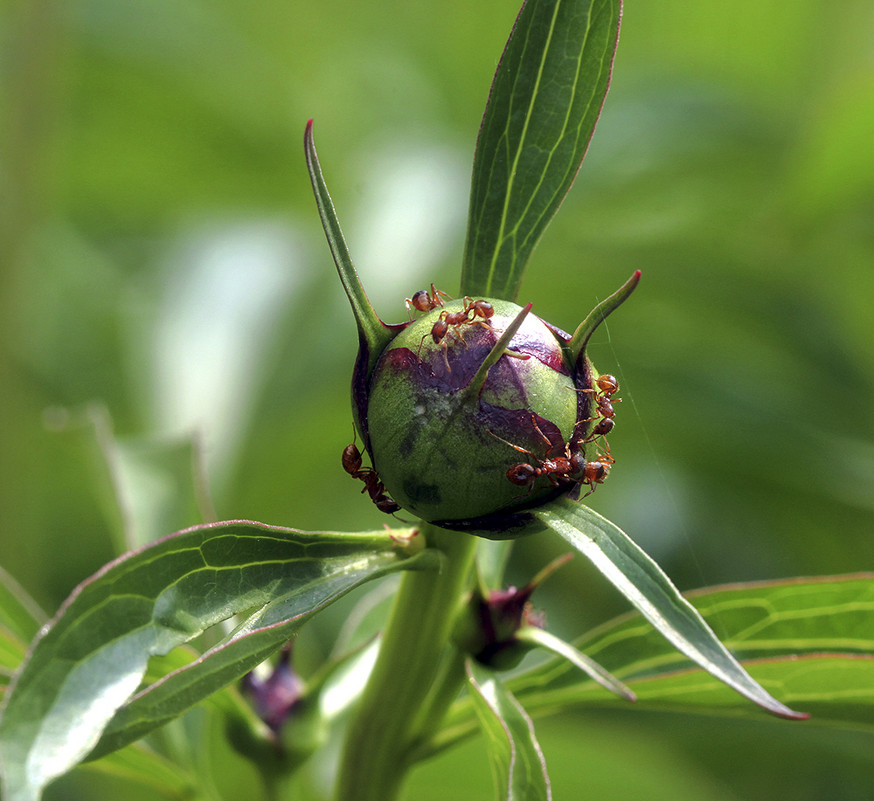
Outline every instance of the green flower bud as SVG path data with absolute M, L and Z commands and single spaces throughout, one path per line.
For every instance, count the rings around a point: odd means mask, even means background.
M 487 318 L 463 313 L 472 305 L 469 299 L 447 302 L 406 326 L 381 354 L 369 382 L 366 416 L 372 462 L 389 495 L 402 507 L 424 519 L 450 528 L 503 527 L 514 513 L 570 490 L 579 480 L 585 462 L 572 456 L 580 453 L 592 404 L 591 386 L 592 371 L 584 358 L 582 371 L 569 364 L 558 333 L 533 314 L 525 317 L 506 349 L 483 376 L 481 368 L 501 336 L 523 310 L 512 302 L 488 299 L 494 314 Z M 555 471 L 533 475 L 551 457 Z M 456 326 L 445 323 L 457 318 L 464 321 Z

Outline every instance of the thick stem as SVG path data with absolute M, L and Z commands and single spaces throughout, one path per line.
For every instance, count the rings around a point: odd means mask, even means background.
M 429 546 L 442 550 L 447 558 L 441 571 L 412 571 L 404 574 L 383 637 L 376 665 L 357 709 L 350 723 L 340 769 L 336 794 L 337 801 L 390 801 L 397 798 L 409 763 L 410 748 L 420 735 L 416 725 L 443 658 L 447 651 L 455 615 L 463 594 L 467 590 L 477 538 L 462 533 L 446 531 L 423 523 L 420 530 Z

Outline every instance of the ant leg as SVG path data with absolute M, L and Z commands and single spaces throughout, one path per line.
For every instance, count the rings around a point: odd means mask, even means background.
M 441 340 L 440 344 L 442 348 L 444 361 L 446 366 L 447 372 L 451 372 L 451 368 L 448 361 L 448 347 L 445 338 Z
M 535 459 L 537 458 L 534 454 L 527 450 L 506 440 L 490 431 L 491 430 L 487 430 L 487 434 L 488 433 L 495 438 L 512 448 L 520 452 L 528 455 Z

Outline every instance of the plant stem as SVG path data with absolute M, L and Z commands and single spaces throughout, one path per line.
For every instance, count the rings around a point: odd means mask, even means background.
M 403 575 L 383 637 L 378 658 L 368 684 L 350 723 L 339 773 L 336 797 L 338 801 L 388 801 L 397 798 L 406 772 L 410 766 L 409 750 L 421 733 L 415 727 L 439 669 L 451 646 L 449 641 L 456 612 L 463 594 L 467 590 L 477 539 L 471 535 L 446 531 L 423 523 L 420 530 L 428 545 L 444 552 L 446 560 L 441 571 L 411 571 Z M 433 710 L 425 718 L 433 720 Z

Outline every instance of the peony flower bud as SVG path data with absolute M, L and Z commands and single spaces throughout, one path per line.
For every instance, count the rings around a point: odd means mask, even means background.
M 534 315 L 524 316 L 508 347 L 487 371 L 480 370 L 503 333 L 524 310 L 512 302 L 488 299 L 493 314 L 486 318 L 463 313 L 473 301 L 451 300 L 411 323 L 393 339 L 378 360 L 369 383 L 366 417 L 373 466 L 391 497 L 405 509 L 426 520 L 453 528 L 503 528 L 514 513 L 570 490 L 579 481 L 585 461 L 574 457 L 581 453 L 593 404 L 591 389 L 592 373 L 588 361 L 583 359 L 579 371 L 567 360 L 560 334 Z M 551 460 L 553 472 L 535 473 Z M 462 323 L 447 325 L 446 320 L 462 319 Z

